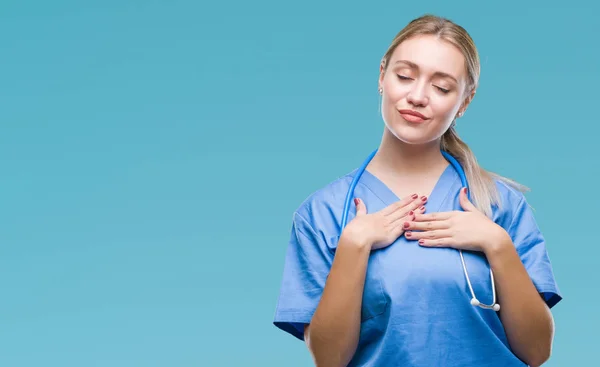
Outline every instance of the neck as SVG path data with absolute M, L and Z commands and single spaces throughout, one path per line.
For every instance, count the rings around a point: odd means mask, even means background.
M 417 145 L 408 144 L 397 139 L 389 130 L 385 129 L 380 146 L 370 165 L 374 171 L 387 172 L 396 176 L 411 177 L 415 177 L 427 175 L 434 171 L 445 168 L 449 164 L 441 153 L 439 140 L 433 141 L 427 144 Z

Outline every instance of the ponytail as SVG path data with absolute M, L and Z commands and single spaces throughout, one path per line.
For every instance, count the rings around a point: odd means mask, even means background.
M 392 53 L 403 41 L 419 35 L 433 35 L 440 39 L 447 41 L 461 51 L 465 59 L 465 65 L 467 90 L 471 92 L 477 89 L 480 73 L 480 59 L 474 41 L 464 28 L 446 18 L 430 15 L 425 15 L 412 21 L 394 37 L 382 60 L 383 72 L 387 71 Z M 496 205 L 500 207 L 499 193 L 496 184 L 498 180 L 519 191 L 524 192 L 529 189 L 509 179 L 487 171 L 480 167 L 473 153 L 464 141 L 460 139 L 453 125 L 445 133 L 441 139 L 441 149 L 453 156 L 463 167 L 469 186 L 472 203 L 482 212 L 490 218 L 492 214 L 492 208 Z
M 500 206 L 499 194 L 496 185 L 496 180 L 500 180 L 519 191 L 523 192 L 528 191 L 528 188 L 519 184 L 514 181 L 483 169 L 478 163 L 474 154 L 468 146 L 458 135 L 453 124 L 443 135 L 441 141 L 441 149 L 445 151 L 458 160 L 464 170 L 469 187 L 472 203 L 482 212 L 488 217 L 492 218 L 492 207 L 495 205 Z

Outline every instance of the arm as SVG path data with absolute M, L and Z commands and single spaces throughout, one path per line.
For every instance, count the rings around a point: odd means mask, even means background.
M 367 266 L 370 253 L 370 246 L 358 244 L 354 241 L 342 236 L 340 240 L 322 296 L 309 326 L 305 327 L 305 339 L 317 367 L 331 367 L 346 366 L 354 355 L 359 339 L 362 296 Z
M 494 246 L 490 246 L 486 256 L 493 271 L 498 294 L 498 298 L 501 305 L 500 318 L 504 326 L 509 343 L 514 353 L 522 360 L 532 367 L 540 366 L 548 360 L 551 353 L 554 330 L 553 318 L 548 307 L 538 292 L 524 266 L 509 235 L 505 232 L 498 236 Z
M 305 341 L 316 365 L 320 367 L 335 367 L 347 365 L 355 354 L 360 337 L 362 301 L 367 269 L 371 251 L 389 246 L 403 234 L 403 220 L 413 220 L 416 213 L 421 213 L 425 201 L 414 195 L 394 203 L 379 211 L 369 214 L 363 200 L 355 199 L 356 215 L 343 230 L 339 237 L 336 252 L 332 253 L 322 234 L 317 233 L 303 216 L 296 212 L 289 246 L 287 251 L 284 269 L 283 284 L 278 301 L 274 323 L 278 327 Z
M 505 204 L 513 210 L 502 220 L 504 227 L 481 213 L 468 199 L 465 187 L 460 191 L 460 203 L 464 211 L 455 211 L 417 215 L 414 221 L 409 224 L 407 230 L 411 231 L 410 239 L 418 239 L 420 245 L 428 247 L 451 247 L 464 250 L 479 251 L 484 253 L 494 273 L 495 282 L 501 307 L 499 315 L 505 329 L 509 345 L 517 357 L 532 366 L 539 366 L 550 358 L 554 329 L 553 320 L 548 308 L 555 305 L 562 299 L 553 275 L 552 267 L 545 246 L 545 241 L 537 225 L 532 212 L 523 196 L 512 198 Z

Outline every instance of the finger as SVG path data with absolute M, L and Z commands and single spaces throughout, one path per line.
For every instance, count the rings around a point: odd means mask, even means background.
M 445 221 L 430 221 L 424 222 L 410 221 L 406 221 L 403 225 L 404 231 L 408 230 L 429 231 L 445 229 L 449 228 L 449 224 Z
M 354 201 L 356 208 L 356 216 L 359 216 L 367 214 L 367 210 L 366 206 L 362 200 L 358 198 L 355 198 Z
M 405 221 L 413 221 L 416 215 L 424 213 L 425 209 L 425 205 L 421 205 L 418 201 L 410 204 L 405 210 L 396 212 L 388 216 L 391 225 L 397 225 L 399 220 L 403 222 L 399 223 L 402 225 Z
M 463 210 L 468 211 L 477 211 L 477 208 L 472 204 L 467 195 L 467 188 L 465 187 L 460 191 L 459 198 L 460 204 Z
M 420 246 L 427 247 L 452 247 L 456 246 L 454 240 L 450 237 L 444 237 L 446 238 L 426 239 L 419 239 L 418 242 Z
M 447 238 L 452 237 L 448 230 L 436 230 L 420 232 L 415 232 L 411 230 L 405 230 L 404 235 L 407 239 L 412 240 L 419 240 L 421 239 L 430 240 L 442 238 Z
M 396 223 L 394 223 L 392 232 L 396 239 L 397 238 L 401 236 L 405 233 L 405 230 L 403 228 L 403 221 L 396 221 Z
M 394 221 L 401 220 L 405 221 L 406 220 L 413 221 L 416 215 L 421 214 L 423 214 L 425 211 L 426 210 L 424 205 L 422 205 L 419 207 L 414 209 L 403 217 L 398 216 Z
M 383 215 L 388 215 L 397 211 L 401 209 L 414 202 L 418 202 L 420 200 L 417 194 L 413 194 L 413 195 L 398 201 L 392 204 L 385 208 L 381 211 Z
M 424 207 L 426 206 L 422 205 L 412 210 L 407 213 L 399 212 L 393 216 L 389 216 L 390 220 L 390 225 L 395 226 L 399 224 L 402 225 L 407 221 L 414 221 L 416 215 L 421 214 L 427 209 Z
M 418 198 L 418 194 L 413 194 L 413 195 L 406 198 L 400 200 L 384 208 L 381 212 L 384 216 L 386 216 L 397 211 L 398 210 L 405 207 L 414 201 Z
M 402 210 L 397 211 L 387 216 L 391 224 L 395 225 L 398 220 L 407 221 L 405 220 L 410 220 L 410 221 L 414 220 L 415 215 L 424 213 L 426 209 L 422 198 L 411 203 L 406 207 Z M 425 202 L 427 199 L 425 197 Z
M 392 212 L 387 215 L 390 221 L 393 222 L 403 217 L 408 215 L 412 215 L 411 212 L 416 213 L 420 213 L 424 212 L 424 208 L 425 202 L 426 204 L 427 198 L 423 196 L 422 197 L 414 200 L 405 206 Z M 424 207 L 421 211 L 417 210 L 422 207 Z
M 405 222 L 413 222 L 416 215 L 415 211 L 411 211 L 405 215 L 400 217 L 400 216 L 389 223 L 390 226 L 394 227 L 398 226 L 402 228 L 404 227 Z
M 415 221 L 419 222 L 436 221 L 442 221 L 450 219 L 454 214 L 454 212 L 434 212 L 436 213 L 419 214 L 415 215 Z

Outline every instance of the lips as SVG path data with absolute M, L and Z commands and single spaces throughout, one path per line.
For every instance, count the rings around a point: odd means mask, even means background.
M 404 119 L 410 122 L 422 122 L 428 120 L 428 118 L 422 114 L 416 111 L 403 109 L 404 110 L 399 110 L 399 112 Z

